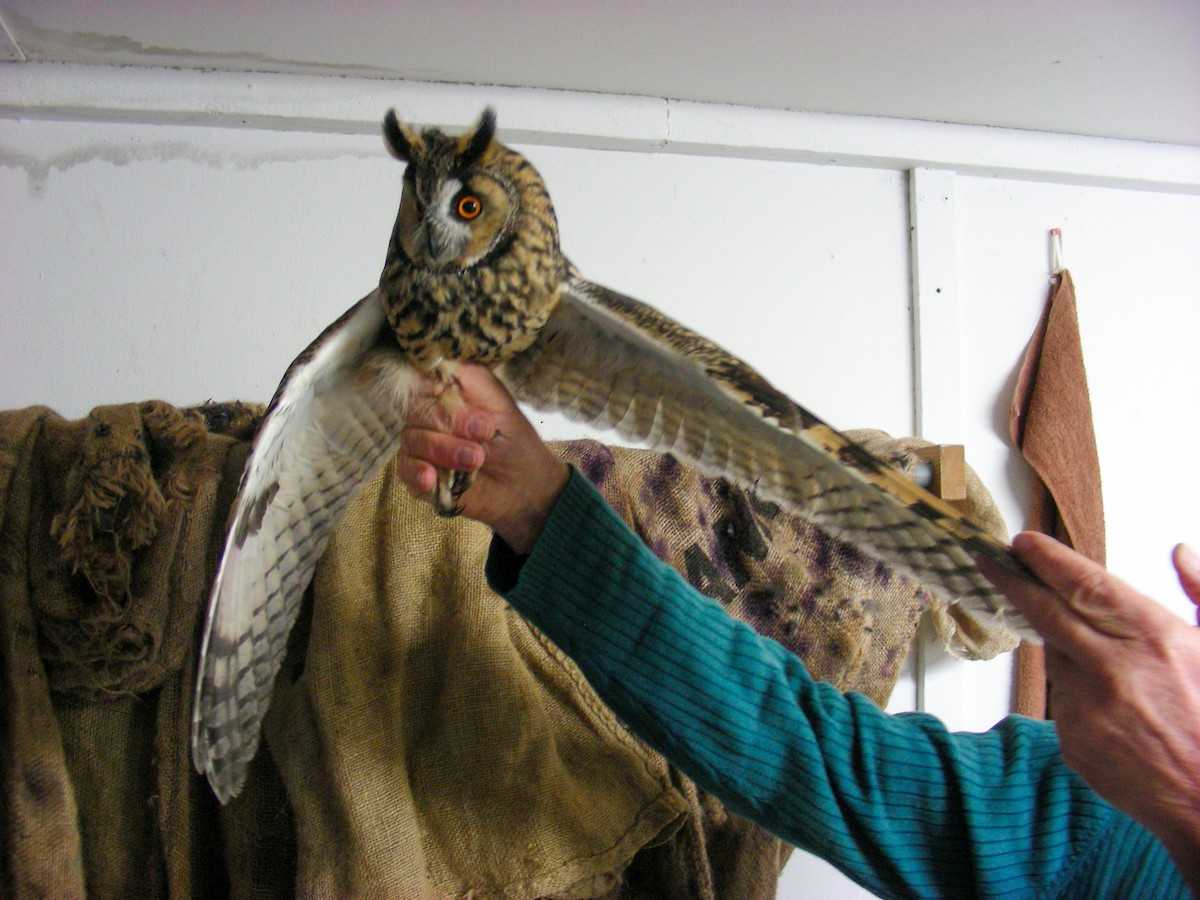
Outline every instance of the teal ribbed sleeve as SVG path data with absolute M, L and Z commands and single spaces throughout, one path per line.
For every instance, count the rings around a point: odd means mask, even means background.
M 520 560 L 500 541 L 494 541 L 486 571 L 491 585 L 574 660 L 604 701 L 642 738 L 728 807 L 791 843 L 823 857 L 868 889 L 888 897 L 1187 897 L 1184 882 L 1160 843 L 1144 829 L 1102 800 L 1062 763 L 1053 725 L 1012 716 L 984 734 L 951 733 L 934 717 L 922 714 L 886 715 L 867 699 L 812 680 L 797 657 L 728 616 L 720 605 L 699 594 L 644 547 L 583 477 L 574 471 L 532 555 Z

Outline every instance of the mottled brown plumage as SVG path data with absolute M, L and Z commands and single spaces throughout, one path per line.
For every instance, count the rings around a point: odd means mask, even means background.
M 382 296 L 389 323 L 402 354 L 426 374 L 435 371 L 439 363 L 467 359 L 495 367 L 529 346 L 558 302 L 568 263 L 559 251 L 557 221 L 543 183 L 534 168 L 518 154 L 490 139 L 494 123 L 487 115 L 474 132 L 454 143 L 438 131 L 410 132 L 390 117 L 388 133 L 405 135 L 400 147 L 393 141 L 392 150 L 408 162 L 410 172 L 381 281 Z M 438 202 L 440 193 L 458 195 L 479 195 L 486 205 L 477 217 L 494 216 L 487 229 L 473 229 L 466 247 L 444 265 L 433 264 L 428 247 L 418 247 L 419 240 L 411 237 L 423 206 Z M 471 137 L 484 133 L 490 138 L 477 156 L 462 157 Z
M 654 309 L 584 279 L 561 252 L 553 207 L 543 182 L 528 160 L 494 140 L 494 116 L 488 111 L 460 137 L 410 129 L 388 113 L 383 130 L 389 150 L 406 164 L 402 198 L 379 287 L 323 332 L 287 371 L 259 432 L 241 484 L 205 624 L 193 722 L 193 760 L 223 802 L 239 791 L 259 740 L 261 725 L 304 589 L 351 496 L 396 452 L 409 398 L 421 374 L 443 382 L 442 403 L 459 403 L 454 373 L 464 360 L 490 365 L 519 400 L 593 424 L 682 458 L 783 504 L 900 568 L 979 616 L 1028 630 L 976 568 L 975 556 L 1023 573 L 1004 546 L 778 391 L 748 365 Z M 433 501 L 442 514 L 453 514 L 469 480 L 442 472 Z

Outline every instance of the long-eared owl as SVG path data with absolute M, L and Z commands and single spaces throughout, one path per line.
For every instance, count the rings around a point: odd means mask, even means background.
M 586 280 L 561 253 L 551 199 L 539 174 L 523 156 L 497 141 L 491 110 L 458 138 L 435 129 L 413 130 L 388 113 L 383 128 L 388 149 L 405 164 L 401 203 L 379 286 L 324 331 L 288 368 L 262 423 L 245 470 L 209 605 L 203 636 L 193 721 L 193 759 L 223 803 L 239 791 L 260 739 L 261 724 L 300 604 L 315 567 L 356 488 L 372 478 L 396 451 L 409 400 L 425 375 L 442 386 L 441 403 L 458 403 L 454 371 L 465 361 L 488 364 L 519 401 L 567 415 L 685 459 L 801 514 L 916 578 L 979 617 L 1033 633 L 976 567 L 976 557 L 1027 575 L 1004 545 L 777 390 L 750 366 L 652 307 Z M 433 502 L 443 514 L 452 514 L 469 480 L 443 472 Z

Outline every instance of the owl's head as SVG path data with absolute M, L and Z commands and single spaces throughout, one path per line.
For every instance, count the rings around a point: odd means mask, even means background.
M 487 107 L 471 129 L 454 138 L 433 127 L 419 131 L 398 120 L 393 110 L 386 114 L 382 130 L 390 153 L 407 164 L 400 208 L 392 241 L 416 267 L 435 270 L 468 269 L 509 249 L 517 232 L 524 227 L 523 214 L 528 214 L 531 186 L 539 196 L 537 205 L 548 211 L 556 250 L 557 231 L 549 201 L 539 176 L 524 159 L 495 140 L 496 121 L 494 111 Z

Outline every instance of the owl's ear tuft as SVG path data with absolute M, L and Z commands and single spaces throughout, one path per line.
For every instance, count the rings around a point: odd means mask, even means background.
M 465 169 L 477 162 L 483 155 L 494 138 L 496 129 L 496 117 L 494 109 L 486 106 L 473 128 L 460 138 L 459 166 Z
M 415 155 L 415 149 L 420 143 L 420 137 L 406 125 L 398 120 L 393 108 L 386 113 L 383 122 L 383 132 L 386 144 L 391 154 L 398 159 L 407 162 L 412 162 Z

